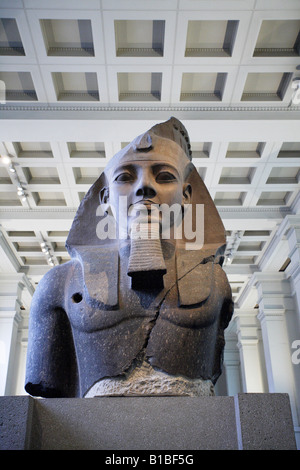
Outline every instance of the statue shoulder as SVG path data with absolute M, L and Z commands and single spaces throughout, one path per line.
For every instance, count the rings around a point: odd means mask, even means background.
M 66 284 L 72 272 L 74 264 L 72 260 L 62 265 L 55 266 L 46 273 L 40 281 L 37 286 L 32 300 L 33 304 L 37 302 L 48 302 L 48 305 L 62 305 L 63 301 L 64 293 Z
M 55 266 L 48 271 L 43 277 L 38 285 L 45 283 L 54 287 L 58 287 L 59 288 L 62 282 L 64 284 L 67 278 L 69 273 L 73 266 L 73 261 L 68 261 L 70 262 L 64 263 L 65 264 Z

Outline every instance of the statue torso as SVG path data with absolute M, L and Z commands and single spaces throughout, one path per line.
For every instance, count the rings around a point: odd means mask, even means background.
M 83 394 L 97 381 L 103 378 L 120 376 L 134 366 L 137 357 L 142 354 L 145 360 L 154 368 L 172 375 L 180 374 L 190 379 L 199 378 L 213 380 L 218 376 L 221 358 L 213 352 L 219 349 L 216 344 L 220 339 L 218 333 L 226 292 L 231 292 L 225 275 L 220 266 L 211 261 L 191 271 L 186 278 L 186 286 L 180 281 L 180 288 L 183 293 L 185 288 L 192 292 L 193 284 L 198 287 L 201 282 L 201 271 L 207 279 L 207 271 L 213 273 L 208 298 L 190 305 L 183 305 L 180 296 L 175 254 L 172 250 L 165 258 L 168 273 L 164 274 L 164 287 L 154 292 L 145 290 L 136 291 L 131 288 L 131 280 L 127 273 L 128 258 L 125 253 L 120 252 L 118 273 L 113 280 L 100 273 L 99 280 L 102 284 L 113 282 L 118 292 L 118 303 L 112 307 L 89 298 L 84 287 L 84 277 L 81 263 L 74 261 L 70 263 L 65 288 L 65 303 L 64 308 L 68 316 L 72 329 L 81 381 L 80 387 Z M 222 299 L 217 291 L 217 284 L 225 294 Z

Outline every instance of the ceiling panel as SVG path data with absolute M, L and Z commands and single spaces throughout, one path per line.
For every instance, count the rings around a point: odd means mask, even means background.
M 164 56 L 165 20 L 114 20 L 116 53 L 117 57 L 147 57 Z
M 234 20 L 216 20 L 218 21 L 210 20 L 190 20 L 188 23 L 188 27 L 186 41 L 185 57 L 222 57 L 231 56 L 232 54 L 239 22 Z
M 0 18 L 0 56 L 4 55 L 5 56 L 15 56 L 13 55 L 20 56 L 24 56 L 25 52 L 23 46 L 17 23 L 15 18 Z
M 300 19 L 292 20 L 279 20 L 264 20 L 262 23 L 257 41 L 255 47 L 254 56 L 275 57 L 279 57 L 300 56 Z
M 41 19 L 40 23 L 44 39 L 46 51 L 48 56 L 84 56 L 94 56 L 94 50 L 91 24 L 91 20 L 78 20 L 56 19 L 58 20 L 50 19 Z

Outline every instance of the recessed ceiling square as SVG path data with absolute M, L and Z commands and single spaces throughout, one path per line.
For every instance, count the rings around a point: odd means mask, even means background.
M 218 101 L 222 100 L 222 98 L 225 86 L 227 75 L 226 73 L 208 73 L 194 72 L 192 73 L 182 73 L 182 79 L 180 101 Z
M 266 205 L 267 206 L 286 206 L 288 200 L 290 196 L 290 192 L 282 191 L 269 191 L 271 192 L 264 191 L 266 192 L 262 192 L 260 197 L 257 203 L 258 206 Z
M 19 198 L 15 192 L 0 191 L 0 206 L 21 206 L 22 204 Z
M 32 192 L 32 195 L 37 206 L 66 206 L 66 202 L 64 196 L 65 195 L 61 192 L 55 192 L 57 191 L 49 192 L 42 191 L 40 192 Z
M 23 172 L 28 184 L 60 184 L 59 176 L 56 167 L 23 167 Z
M 18 158 L 31 158 L 35 159 L 42 158 L 53 158 L 53 155 L 50 143 L 48 142 L 40 142 L 14 142 L 13 145 L 16 152 Z
M 4 82 L 5 86 L 5 101 L 37 101 L 37 96 L 34 87 L 33 81 L 30 72 L 3 71 L 0 71 L 0 80 Z
M 282 145 L 277 157 L 278 158 L 299 158 L 300 160 L 300 142 L 284 142 Z
M 55 241 L 57 242 L 53 242 L 52 245 L 53 249 L 55 253 L 62 252 L 63 252 L 63 253 L 67 251 L 65 246 L 65 242 Z
M 38 242 L 30 241 L 29 242 L 25 241 L 17 241 L 19 242 L 14 242 L 13 244 L 15 248 L 18 252 L 36 252 L 39 254 L 41 254 L 41 248 L 39 243 Z
M 103 142 L 67 142 L 70 158 L 105 158 L 105 148 Z
M 259 142 L 229 142 L 226 154 L 226 158 L 260 158 L 262 151 L 264 147 L 265 143 Z
M 242 101 L 283 101 L 285 93 L 292 77 L 291 73 L 272 72 L 261 73 L 249 73 L 247 77 L 242 97 Z
M 269 184 L 297 184 L 299 181 L 300 171 L 300 167 L 273 167 L 268 178 L 266 183 Z
M 265 230 L 245 230 L 243 236 L 244 239 L 246 237 L 248 240 L 252 238 L 252 239 L 256 239 L 258 236 L 260 240 L 261 239 L 264 237 L 269 237 L 271 233 L 271 231 Z
M 265 243 L 266 242 L 257 241 L 245 242 L 241 241 L 237 249 L 238 252 L 252 252 L 257 251 L 257 252 L 261 251 Z
M 14 231 L 8 231 L 8 234 L 11 239 L 17 239 L 19 240 L 31 238 L 35 238 L 35 232 L 33 231 L 20 230 L 16 230 Z
M 232 259 L 232 264 L 243 264 L 248 265 L 255 264 L 257 257 L 253 256 L 239 256 L 235 255 L 233 261 Z
M 116 48 L 116 55 L 119 57 L 158 57 L 163 56 L 164 52 L 165 20 L 114 20 Z
M 87 167 L 77 167 L 73 168 L 73 173 L 77 184 L 93 184 L 103 171 L 103 168 Z
M 58 101 L 98 101 L 99 99 L 98 85 L 97 78 L 97 74 L 93 72 L 52 72 L 52 77 L 56 92 Z
M 45 19 L 40 20 L 41 28 L 43 33 L 46 50 L 48 56 L 74 56 L 79 57 L 94 56 L 94 47 L 93 42 L 91 20 L 81 19 L 77 20 L 67 19 Z
M 13 18 L 0 18 L 0 56 L 24 56 L 25 52 L 23 46 L 16 20 Z
M 230 21 L 222 20 L 190 20 L 188 23 L 185 54 L 186 57 L 227 57 L 232 55 L 236 34 L 239 22 L 231 20 Z
M 161 97 L 162 73 L 150 72 L 132 72 L 130 73 L 118 73 L 118 81 L 119 101 L 160 101 Z
M 300 56 L 300 19 L 296 19 L 294 20 L 264 20 L 261 26 L 256 44 L 254 52 L 254 57 L 281 57 Z
M 198 158 L 209 158 L 211 147 L 211 143 L 209 142 L 191 142 L 191 148 L 193 159 Z
M 32 257 L 22 256 L 21 258 L 24 264 L 28 266 L 29 265 L 35 266 L 44 265 L 48 265 L 47 261 L 43 255 L 39 255 L 41 256 L 36 256 Z
M 233 192 L 227 191 L 229 192 L 216 192 L 215 196 L 214 201 L 217 206 L 240 206 L 242 205 L 245 198 L 246 193 L 242 192 Z
M 12 181 L 9 174 L 8 169 L 4 167 L 0 167 L 0 184 L 12 184 Z
M 249 167 L 251 168 L 245 167 L 223 167 L 222 172 L 219 180 L 219 184 L 250 184 L 252 180 L 253 176 L 255 172 L 255 168 Z
M 51 230 L 47 232 L 48 237 L 55 237 L 56 239 L 61 238 L 63 238 L 65 240 L 67 237 L 69 232 L 68 231 L 58 230 Z

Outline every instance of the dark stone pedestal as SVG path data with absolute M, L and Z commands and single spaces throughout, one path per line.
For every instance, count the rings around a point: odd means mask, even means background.
M 240 394 L 234 397 L 110 397 L 79 399 L 34 399 L 29 396 L 0 397 L 0 450 L 32 449 L 53 450 L 61 449 L 66 450 L 195 450 L 268 450 L 295 450 L 296 446 L 288 394 Z

